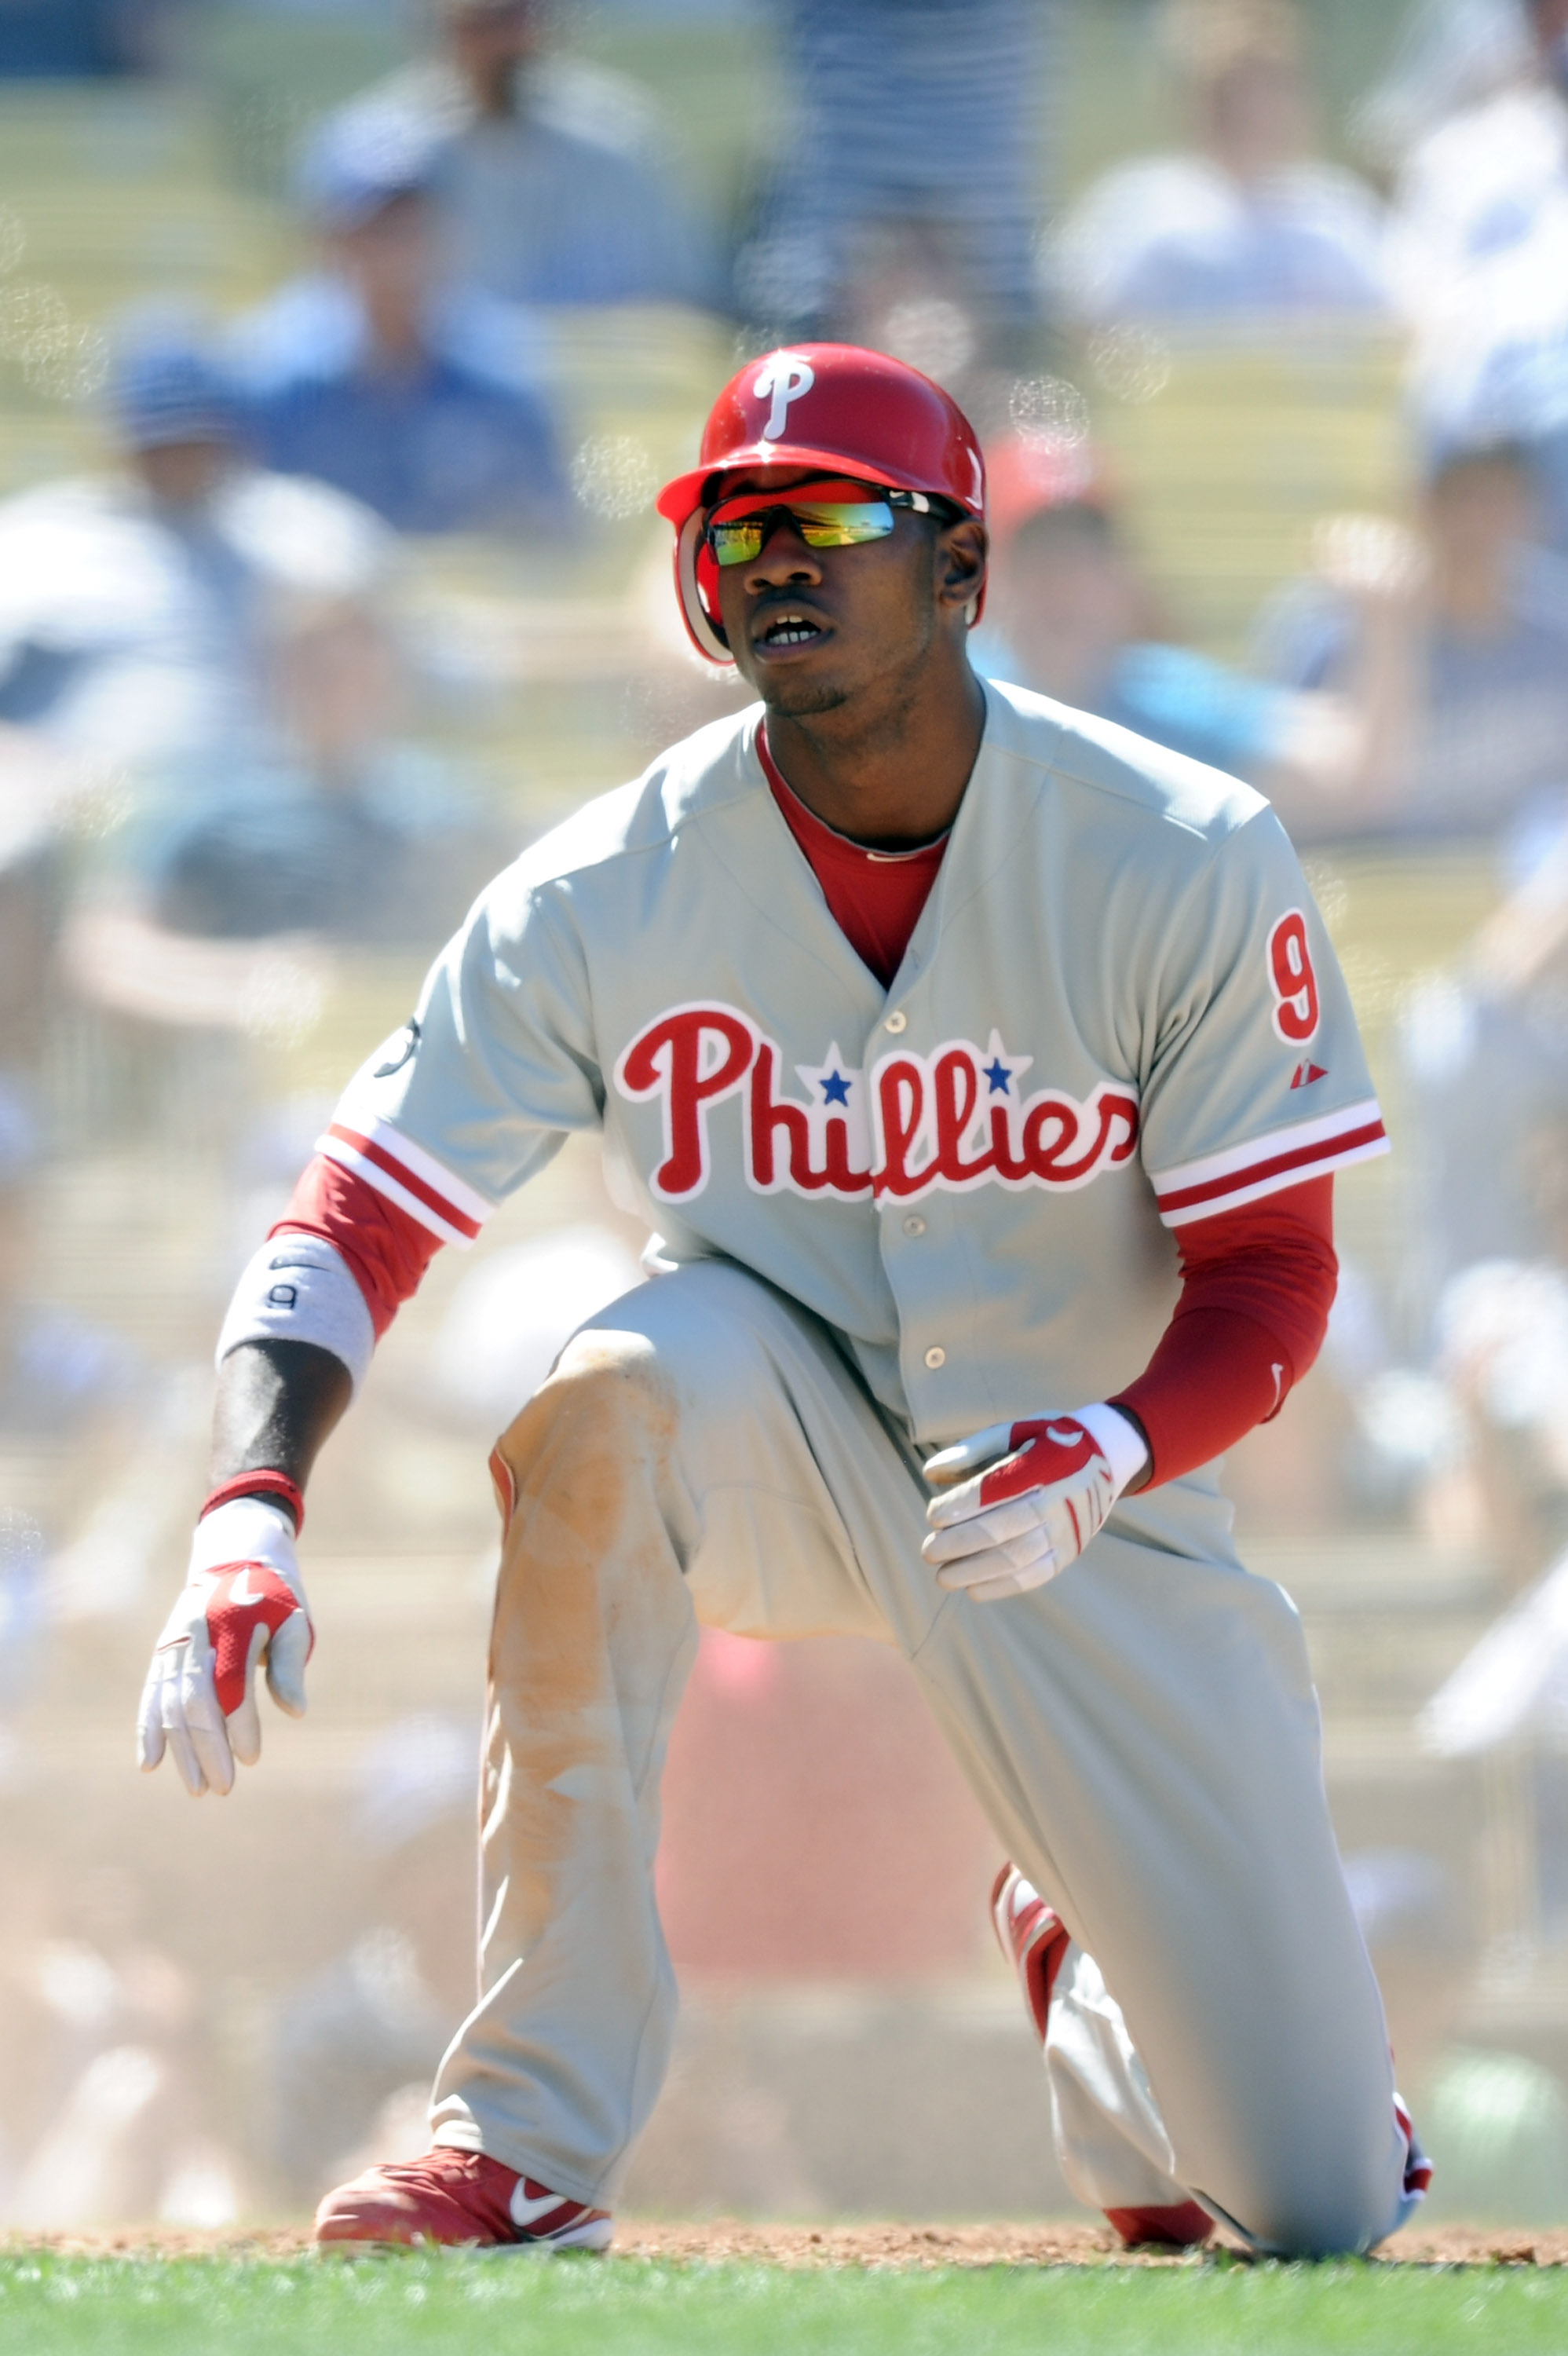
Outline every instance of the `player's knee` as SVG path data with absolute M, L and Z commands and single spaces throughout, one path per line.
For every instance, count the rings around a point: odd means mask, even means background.
M 573 1715 L 590 1697 L 603 1697 L 603 1661 L 618 1645 L 667 1658 L 691 1639 L 690 1608 L 682 1579 L 687 1535 L 672 1475 L 676 1387 L 650 1344 L 639 1335 L 591 1331 L 573 1339 L 552 1374 L 503 1437 L 491 1461 L 505 1526 L 491 1642 L 491 1687 L 537 1728 Z
M 499 1440 L 491 1462 L 507 1519 L 518 1495 L 560 1481 L 575 1483 L 599 1468 L 624 1468 L 667 1455 L 677 1426 L 674 1387 L 655 1349 L 643 1334 L 590 1328 L 572 1337 L 549 1376 Z

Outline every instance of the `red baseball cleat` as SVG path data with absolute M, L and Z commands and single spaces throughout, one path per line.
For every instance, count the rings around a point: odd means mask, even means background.
M 1017 1970 L 1036 2034 L 1044 2045 L 1051 1991 L 1071 1936 L 1063 1922 L 1011 1863 L 1003 1866 L 990 1896 L 992 1921 L 1002 1952 Z M 1106 2211 L 1106 2216 L 1125 2246 L 1156 2245 L 1180 2248 L 1197 2246 L 1210 2239 L 1214 2222 L 1196 2201 L 1168 2206 Z
M 1200 2246 L 1211 2238 L 1215 2229 L 1213 2221 L 1196 2201 L 1168 2206 L 1108 2210 L 1104 2213 L 1126 2248 L 1153 2247 L 1182 2249 Z
M 436 2147 L 417 2162 L 376 2166 L 325 2196 L 316 2212 L 315 2230 L 318 2244 L 411 2244 L 418 2243 L 453 2246 L 516 2246 L 543 2250 L 575 2248 L 602 2251 L 610 2245 L 614 2226 L 609 2213 L 560 2195 L 487 2156 L 449 2147 Z

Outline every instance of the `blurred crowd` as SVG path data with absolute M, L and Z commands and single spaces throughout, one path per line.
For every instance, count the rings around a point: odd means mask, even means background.
M 107 318 L 101 463 L 0 499 L 0 1455 L 90 1438 L 100 1492 L 0 1521 L 0 1782 L 50 1644 L 95 1505 L 133 1496 L 150 1445 L 185 1472 L 192 1387 L 48 1292 L 37 1237 L 67 1154 L 194 1119 L 237 1202 L 287 1181 L 284 1147 L 260 1136 L 251 1061 L 357 963 L 425 958 L 536 821 L 463 733 L 475 672 L 421 623 L 421 584 L 452 574 L 501 586 L 512 682 L 548 672 L 577 598 L 642 749 L 723 707 L 679 648 L 644 447 L 587 434 L 567 348 L 603 325 L 624 411 L 661 401 L 656 354 L 684 338 L 723 359 L 814 337 L 870 342 L 927 368 L 971 410 L 988 452 L 994 574 L 976 664 L 1255 784 L 1317 867 L 1377 856 L 1484 876 L 1488 907 L 1392 1013 L 1386 1062 L 1404 1173 L 1393 1241 L 1376 1262 L 1347 1248 L 1316 1471 L 1340 1518 L 1486 1548 L 1515 1633 L 1428 1728 L 1438 1752 L 1531 1741 L 1568 1716 L 1568 1590 L 1552 1586 L 1568 1534 L 1568 0 L 1421 0 L 1389 18 L 1381 73 L 1338 116 L 1326 102 L 1323 10 L 1300 0 L 1130 0 L 1114 13 L 1168 139 L 1074 180 L 1072 59 L 1083 0 L 729 0 L 766 45 L 768 85 L 737 185 L 721 203 L 654 93 L 584 55 L 574 0 L 433 0 L 408 12 L 406 61 L 298 127 L 283 198 L 294 265 L 263 298 L 220 316 L 169 296 Z M 1325 498 L 1226 642 L 1190 624 L 1111 409 L 1148 415 L 1187 359 L 1242 372 L 1257 354 L 1347 355 L 1387 392 L 1400 458 L 1375 504 Z M 206 2217 L 226 2197 L 210 2121 L 173 2055 L 199 2000 L 111 1877 L 46 1944 L 30 2004 L 54 2040 L 55 2139 L 0 2159 L 0 2209 L 52 2217 L 80 2151 L 113 2152 L 113 2120 L 170 2119 L 155 2201 Z M 304 2201 L 428 2063 L 439 1975 L 392 1866 L 373 1928 L 285 1999 L 267 2032 L 281 2102 L 270 2181 Z M 635 1278 L 629 1238 L 610 1214 L 456 1297 L 430 1360 L 445 1413 L 478 1433 L 538 1376 L 571 1324 Z M 0 80 L 168 77 L 201 11 L 195 0 L 13 0 L 0 10 Z M 467 1801 L 466 1732 L 434 1722 L 402 1748 Z M 1550 2144 L 1568 2198 L 1568 2115 L 1524 2081 L 1514 2094 Z M 1533 1903 L 1568 1938 L 1568 1813 Z M 1441 1905 L 1396 1862 L 1367 1880 L 1369 1911 Z M 418 1853 L 424 1818 L 377 1837 L 388 1859 Z

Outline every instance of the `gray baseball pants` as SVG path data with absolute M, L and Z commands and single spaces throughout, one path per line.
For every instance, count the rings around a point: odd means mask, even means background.
M 565 2195 L 606 2206 L 667 2067 L 677 1997 L 653 1890 L 662 1762 L 702 1622 L 758 1638 L 854 1633 L 900 1645 L 1004 1850 L 1061 1914 L 1074 1940 L 1057 1984 L 1046 2062 L 1062 2167 L 1075 2193 L 1100 2208 L 1168 2207 L 1194 2195 L 1264 2249 L 1299 2254 L 1366 2250 L 1402 2221 L 1403 2154 L 1380 1994 L 1346 1892 L 1322 1783 L 1318 1715 L 1297 1614 L 1282 1590 L 1229 1561 L 1189 1558 L 1105 1530 L 1071 1569 L 1029 1595 L 987 1604 L 943 1592 L 920 1554 L 926 1493 L 916 1455 L 890 1427 L 824 1325 L 763 1282 L 718 1261 L 684 1269 L 621 1300 L 581 1330 L 496 1450 L 507 1522 L 494 1621 L 482 1818 L 481 1998 L 442 2062 L 432 2109 L 437 2141 L 488 2153 Z

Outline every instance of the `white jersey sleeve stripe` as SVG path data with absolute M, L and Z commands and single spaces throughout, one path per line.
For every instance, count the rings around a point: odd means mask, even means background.
M 1238 1208 L 1317 1177 L 1379 1157 L 1392 1151 L 1386 1135 L 1367 1143 L 1344 1149 L 1324 1149 L 1321 1157 L 1306 1167 L 1298 1167 L 1246 1183 L 1238 1183 L 1237 1191 L 1227 1193 L 1222 1199 L 1208 1200 L 1174 1212 L 1161 1211 L 1162 1223 L 1174 1229 Z
M 475 1242 L 481 1224 L 448 1201 L 411 1170 L 380 1141 L 335 1122 L 318 1143 L 318 1151 L 357 1174 L 379 1194 L 399 1205 L 441 1240 L 464 1249 Z
M 1264 1197 L 1331 1171 L 1377 1157 L 1389 1151 L 1389 1142 L 1376 1101 L 1369 1099 L 1319 1121 L 1297 1124 L 1232 1150 L 1158 1174 L 1153 1181 L 1162 1222 L 1175 1228 Z
M 1316 1119 L 1294 1123 L 1239 1145 L 1150 1173 L 1150 1180 L 1162 1202 L 1171 1194 L 1207 1185 L 1211 1181 L 1229 1177 L 1296 1148 L 1313 1146 L 1381 1120 L 1381 1108 L 1374 1098 L 1367 1098 Z
M 358 1142 L 413 1192 L 427 1191 L 436 1210 L 457 1226 L 467 1220 L 475 1234 L 492 1215 L 496 1205 L 425 1147 L 421 1146 L 363 1100 L 362 1092 L 352 1088 L 338 1104 L 331 1124 L 333 1131 Z

